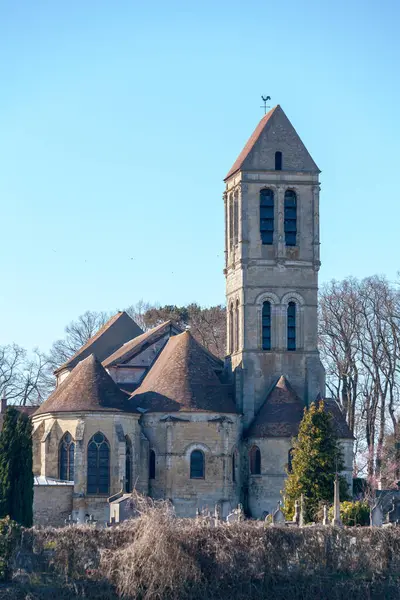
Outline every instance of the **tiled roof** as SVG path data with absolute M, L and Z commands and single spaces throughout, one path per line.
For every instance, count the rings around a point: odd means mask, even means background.
M 254 438 L 277 437 L 293 437 L 297 435 L 299 426 L 304 413 L 304 403 L 296 394 L 285 377 L 282 375 L 268 395 L 264 403 L 251 424 L 247 432 L 247 436 Z M 335 400 L 329 399 L 323 399 L 324 405 L 324 409 L 332 415 L 334 428 L 339 438 L 353 438 L 353 437 L 339 406 Z
M 93 336 L 66 362 L 54 371 L 57 373 L 66 368 L 71 369 L 81 361 L 91 354 L 94 354 L 101 362 L 108 357 L 127 341 L 143 333 L 141 329 L 129 315 L 123 310 L 112 317 L 101 327 L 97 333 Z
M 231 175 L 240 170 L 245 160 L 250 153 L 255 144 L 260 136 L 264 128 L 274 113 L 281 106 L 277 105 L 268 112 L 264 116 L 260 121 L 257 126 L 253 133 L 249 139 L 225 178 L 226 181 Z
M 151 412 L 204 411 L 219 413 L 236 413 L 232 386 L 222 384 L 214 370 L 209 353 L 194 339 L 190 332 L 186 331 L 170 338 L 139 388 L 134 391 L 131 398 L 137 408 Z
M 304 403 L 296 394 L 284 376 L 281 376 L 276 384 L 269 393 L 264 403 L 252 422 L 247 433 L 249 437 L 261 438 L 268 437 L 292 437 L 297 434 L 299 424 L 303 416 L 304 408 Z
M 122 392 L 94 355 L 90 355 L 76 366 L 72 371 L 59 385 L 46 401 L 39 407 L 34 416 L 41 414 L 55 412 L 96 411 L 116 411 L 137 412 L 133 407 L 132 403 L 124 392 Z
M 110 367 L 119 363 L 128 361 L 135 353 L 139 351 L 147 344 L 151 343 L 172 329 L 178 332 L 182 331 L 170 320 L 160 324 L 144 333 L 126 342 L 114 352 L 102 361 L 103 366 Z

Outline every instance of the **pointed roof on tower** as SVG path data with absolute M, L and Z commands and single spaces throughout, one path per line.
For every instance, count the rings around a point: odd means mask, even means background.
M 232 386 L 222 384 L 214 369 L 216 359 L 197 342 L 190 332 L 186 331 L 170 338 L 154 364 L 138 389 L 133 392 L 131 398 L 137 408 L 150 412 L 168 412 L 189 411 L 227 413 L 237 413 L 233 397 Z
M 95 411 L 137 412 L 125 394 L 119 388 L 95 356 L 91 354 L 77 365 L 72 371 L 70 375 L 63 380 L 45 402 L 39 407 L 34 416 L 46 413 L 58 412 Z
M 274 170 L 271 160 L 268 165 L 263 163 L 263 156 L 259 157 L 255 156 L 261 150 L 261 154 L 265 153 L 265 146 L 273 146 L 273 155 L 277 150 L 281 151 L 291 145 L 291 153 L 293 157 L 293 149 L 297 155 L 297 165 L 295 164 L 288 169 L 284 150 L 283 165 L 283 170 L 312 171 L 319 172 L 319 169 L 308 152 L 293 126 L 279 104 L 267 112 L 260 121 L 233 165 L 224 179 L 224 182 L 237 172 L 241 170 Z M 252 163 L 257 162 L 256 166 Z

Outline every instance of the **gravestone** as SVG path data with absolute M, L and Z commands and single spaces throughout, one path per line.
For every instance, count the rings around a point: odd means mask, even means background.
M 371 509 L 370 514 L 370 526 L 382 526 L 383 524 L 383 513 L 382 508 L 380 504 L 377 504 Z
M 323 525 L 327 526 L 328 524 L 329 526 L 328 508 L 329 507 L 325 504 L 323 507 Z
M 284 526 L 285 524 L 285 518 L 284 514 L 281 509 L 281 502 L 278 502 L 277 509 L 273 512 L 272 519 L 272 524 L 275 526 Z
M 297 524 L 301 523 L 300 522 L 300 504 L 298 500 L 296 500 L 295 503 L 294 507 L 294 511 L 293 522 Z
M 305 521 L 305 503 L 304 494 L 301 494 L 300 505 L 300 510 L 299 525 L 300 527 L 304 527 Z
M 338 527 L 343 527 L 343 525 L 340 514 L 340 501 L 339 484 L 340 486 L 339 479 L 337 472 L 335 477 L 334 484 L 334 516 L 332 520 L 332 525 Z

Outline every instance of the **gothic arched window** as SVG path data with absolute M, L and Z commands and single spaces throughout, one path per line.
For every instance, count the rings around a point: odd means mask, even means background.
M 156 457 L 154 449 L 150 449 L 149 456 L 149 479 L 155 479 L 156 469 Z
M 109 444 L 105 436 L 101 432 L 97 432 L 89 441 L 87 453 L 87 494 L 109 494 L 110 468 L 110 451 Z
M 250 450 L 249 458 L 250 462 L 250 473 L 253 475 L 260 475 L 261 473 L 261 454 L 260 450 L 258 446 L 254 445 Z
M 275 170 L 282 170 L 282 152 L 278 151 L 275 154 Z
M 262 244 L 267 245 L 273 245 L 274 221 L 274 194 L 272 190 L 268 189 L 262 189 L 260 192 L 260 231 Z
M 285 192 L 284 203 L 284 222 L 285 242 L 286 246 L 296 246 L 297 228 L 297 200 L 296 193 L 292 190 L 288 190 Z
M 204 479 L 204 468 L 205 464 L 204 455 L 201 450 L 193 450 L 190 456 L 190 479 Z
M 66 432 L 61 440 L 59 448 L 59 479 L 69 481 L 74 481 L 74 462 L 75 444 L 70 433 Z
M 235 351 L 239 351 L 239 300 L 236 301 L 235 318 Z
M 263 303 L 262 312 L 262 350 L 271 350 L 271 302 L 267 301 Z
M 125 441 L 126 439 L 126 446 L 125 469 L 125 492 L 129 494 L 132 490 L 132 445 L 130 439 L 126 436 Z
M 288 305 L 287 312 L 287 350 L 292 351 L 296 350 L 296 306 L 295 302 L 291 301 Z
M 234 318 L 233 303 L 230 304 L 229 317 L 229 354 L 233 353 L 234 349 Z

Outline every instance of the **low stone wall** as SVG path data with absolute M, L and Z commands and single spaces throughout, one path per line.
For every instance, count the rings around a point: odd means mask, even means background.
M 34 525 L 56 526 L 55 527 L 63 526 L 66 518 L 72 513 L 73 501 L 73 485 L 53 485 L 34 485 L 33 516 Z

